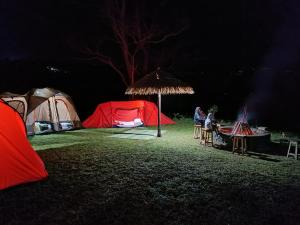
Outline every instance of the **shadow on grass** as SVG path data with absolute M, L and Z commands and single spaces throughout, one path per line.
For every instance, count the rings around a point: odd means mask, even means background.
M 274 162 L 280 162 L 281 160 L 273 158 L 271 157 L 274 156 L 286 156 L 287 151 L 288 147 L 288 142 L 277 142 L 271 141 L 270 143 L 266 144 L 266 143 L 260 146 L 251 146 L 251 147 L 245 154 L 245 156 L 247 156 L 262 160 Z M 229 152 L 232 152 L 232 145 L 231 143 L 224 146 L 215 146 L 215 148 Z M 238 152 L 234 154 L 242 154 Z
M 76 149 L 78 149 L 79 144 L 73 144 L 67 146 L 67 145 L 59 147 L 50 147 L 41 151 L 39 151 L 39 154 L 45 162 L 52 162 L 50 163 L 56 162 L 56 163 L 65 159 L 67 164 L 69 159 L 68 157 L 73 154 Z M 75 148 L 72 148 L 73 147 Z
M 288 142 L 276 142 L 272 141 L 269 145 L 269 148 L 268 148 L 266 153 L 273 155 L 280 156 L 285 156 L 287 152 L 288 148 Z
M 277 159 L 271 158 L 270 159 L 270 155 L 268 155 L 261 153 L 252 152 L 248 152 L 247 155 L 256 159 L 257 159 L 273 162 L 280 162 L 282 161 Z

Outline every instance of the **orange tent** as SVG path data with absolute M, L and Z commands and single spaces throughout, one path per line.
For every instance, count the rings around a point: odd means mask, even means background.
M 47 177 L 48 175 L 43 162 L 35 151 L 32 147 L 27 139 L 26 135 L 26 131 L 24 123 L 18 112 L 17 112 L 1 100 L 0 101 L 0 190 L 16 185 L 29 182 L 36 181 L 40 180 Z
M 128 122 L 133 121 L 136 119 L 140 119 L 145 126 L 156 126 L 158 121 L 158 110 L 155 104 L 151 102 L 142 100 L 138 100 L 134 101 L 115 101 L 99 104 L 93 114 L 89 117 L 83 122 L 83 126 L 87 128 L 108 128 L 112 127 L 117 126 L 120 121 L 125 123 Z M 163 114 L 161 116 L 161 124 L 176 124 L 173 120 Z

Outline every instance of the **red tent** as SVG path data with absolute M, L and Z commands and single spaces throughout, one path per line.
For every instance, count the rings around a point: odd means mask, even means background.
M 49 176 L 46 170 L 43 162 L 27 140 L 25 126 L 23 121 L 19 114 L 16 111 L 1 100 L 0 101 L 0 190 L 4 189 L 8 187 L 28 182 L 37 181 Z
M 158 122 L 158 109 L 154 103 L 142 100 L 137 100 L 135 101 L 126 101 L 108 102 L 99 104 L 93 114 L 89 117 L 83 122 L 83 126 L 87 128 L 108 128 L 116 126 L 120 121 L 127 122 L 133 121 L 139 117 L 145 126 L 156 126 Z M 176 124 L 173 120 L 161 113 L 161 124 Z

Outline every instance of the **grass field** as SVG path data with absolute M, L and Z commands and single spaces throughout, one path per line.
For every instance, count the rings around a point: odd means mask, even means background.
M 193 130 L 192 119 L 182 119 L 175 125 L 163 126 L 163 138 L 132 139 L 113 137 L 124 132 L 128 133 L 128 129 L 87 129 L 55 134 L 35 136 L 29 139 L 46 165 L 49 175 L 48 180 L 18 186 L 0 192 L 0 225 L 20 225 L 34 224 L 45 225 L 118 224 L 134 225 L 181 224 L 187 225 L 200 224 L 256 224 L 269 224 L 292 225 L 300 224 L 300 160 L 288 159 L 283 155 L 287 153 L 287 145 L 274 143 L 269 147 L 258 152 L 251 152 L 247 155 L 232 154 L 230 151 L 200 146 L 197 139 L 193 139 Z M 278 133 L 272 133 L 272 140 L 278 139 Z

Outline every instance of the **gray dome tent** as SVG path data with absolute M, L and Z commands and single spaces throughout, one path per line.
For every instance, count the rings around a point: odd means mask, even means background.
M 66 94 L 58 90 L 50 88 L 44 88 L 40 89 L 33 89 L 24 95 L 16 96 L 9 96 L 9 93 L 4 94 L 0 95 L 0 97 L 19 112 L 21 116 L 24 115 L 23 118 L 26 124 L 27 132 L 29 135 L 59 131 L 81 128 L 81 123 L 73 103 L 70 97 Z M 20 107 L 20 101 L 25 107 Z M 20 109 L 24 108 L 24 112 Z

